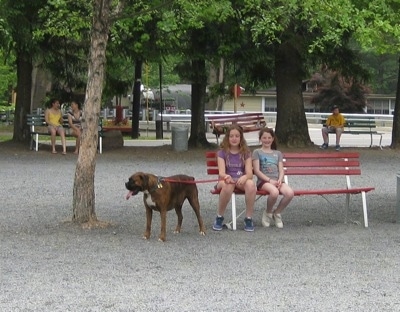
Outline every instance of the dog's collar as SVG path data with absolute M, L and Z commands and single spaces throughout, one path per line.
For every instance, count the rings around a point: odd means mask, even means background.
M 157 183 L 150 191 L 149 189 L 149 193 L 151 193 L 157 190 L 157 189 L 161 189 L 163 186 L 162 182 L 164 182 L 164 177 L 157 176 Z

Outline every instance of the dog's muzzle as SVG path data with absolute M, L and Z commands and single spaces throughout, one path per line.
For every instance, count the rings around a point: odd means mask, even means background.
M 132 182 L 130 179 L 129 181 L 125 183 L 126 189 L 130 190 L 126 196 L 127 201 L 130 197 L 135 195 L 141 191 L 141 187 L 133 183 Z

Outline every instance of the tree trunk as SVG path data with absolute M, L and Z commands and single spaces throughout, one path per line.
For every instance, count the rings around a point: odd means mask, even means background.
M 396 96 L 394 113 L 393 118 L 392 139 L 391 145 L 390 147 L 394 149 L 400 147 L 400 56 L 399 58 L 398 78 L 397 85 Z
M 133 92 L 133 100 L 132 123 L 132 129 L 131 136 L 134 140 L 139 138 L 139 123 L 141 104 L 140 97 L 141 99 L 141 89 L 142 73 L 142 69 L 143 61 L 141 60 L 136 60 L 135 65 L 134 89 Z
M 302 61 L 299 53 L 296 47 L 289 42 L 281 44 L 276 53 L 275 60 L 277 96 L 277 108 L 276 135 L 278 140 L 278 144 L 282 144 L 288 147 L 304 147 L 312 144 L 309 134 L 307 120 L 305 114 L 302 92 Z
M 209 75 L 208 80 L 209 90 L 208 103 L 207 103 L 205 108 L 209 110 L 214 110 L 217 108 L 218 104 L 218 97 L 215 93 L 217 92 L 213 91 L 218 87 L 218 68 L 213 64 L 211 64 L 209 68 Z
M 208 84 L 210 89 L 214 89 L 213 94 L 209 95 L 209 101 L 206 107 L 211 110 L 216 110 L 218 111 L 223 110 L 224 94 L 221 94 L 221 86 L 224 82 L 224 60 L 225 59 L 221 58 L 219 64 L 219 68 L 211 64 L 209 71 L 209 79 Z
M 98 139 L 98 126 L 100 111 L 106 60 L 106 48 L 108 39 L 109 27 L 110 5 L 113 0 L 94 0 L 94 8 L 93 21 L 91 33 L 91 40 L 89 64 L 84 111 L 84 120 L 82 124 L 82 129 L 81 146 L 76 168 L 73 192 L 73 221 L 81 223 L 87 222 L 90 224 L 95 224 L 97 220 L 95 209 L 94 177 Z
M 188 144 L 189 147 L 209 147 L 210 143 L 207 141 L 206 134 L 205 120 L 204 116 L 204 112 L 206 97 L 207 78 L 206 69 L 206 64 L 205 60 L 192 60 L 192 71 L 194 74 L 192 85 L 192 114 L 191 121 L 190 136 Z
M 220 59 L 219 76 L 219 84 L 222 85 L 225 83 L 225 62 L 223 58 Z M 224 100 L 225 96 L 226 95 L 222 94 L 218 96 L 216 111 L 222 111 L 223 109 Z
M 26 115 L 30 112 L 31 102 L 32 78 L 32 73 L 33 67 L 32 62 L 30 56 L 26 53 L 19 52 L 17 56 L 16 65 L 17 63 L 17 93 L 15 113 L 14 121 L 13 136 L 13 142 L 25 142 L 29 141 L 29 127 L 27 126 L 27 122 Z

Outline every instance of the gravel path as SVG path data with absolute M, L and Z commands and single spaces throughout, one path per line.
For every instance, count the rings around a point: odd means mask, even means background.
M 396 218 L 396 178 L 400 156 L 392 150 L 360 149 L 363 175 L 354 179 L 354 186 L 375 186 L 376 190 L 367 195 L 370 226 L 367 230 L 363 227 L 361 201 L 359 196 L 352 197 L 350 219 L 355 222 L 344 223 L 344 196 L 329 196 L 329 200 L 338 206 L 333 208 L 322 197 L 296 197 L 283 215 L 285 226 L 283 230 L 261 228 L 260 220 L 265 198 L 256 203 L 255 221 L 256 229 L 253 234 L 242 231 L 242 219 L 238 223 L 239 230 L 215 232 L 211 229 L 216 211 L 217 196 L 209 196 L 210 184 L 198 184 L 203 219 L 207 228 L 207 236 L 199 236 L 195 217 L 187 203 L 184 208 L 183 230 L 181 234 L 172 234 L 176 219 L 174 212 L 168 214 L 167 243 L 158 243 L 159 215 L 154 214 L 152 238 L 146 241 L 141 238 L 144 228 L 145 218 L 141 195 L 126 201 L 124 183 L 133 172 L 144 171 L 166 176 L 177 173 L 186 173 L 201 179 L 207 179 L 204 162 L 204 150 L 198 150 L 179 153 L 172 151 L 171 146 L 138 148 L 126 147 L 121 150 L 107 151 L 97 158 L 95 182 L 97 215 L 100 220 L 113 223 L 109 228 L 86 230 L 70 222 L 72 212 L 72 189 L 76 160 L 75 155 L 51 155 L 47 147 L 35 153 L 10 144 L 0 143 L 1 200 L 0 229 L 1 254 L 0 261 L 0 311 L 271 311 L 398 311 L 400 307 L 400 276 L 399 272 L 400 234 Z M 294 183 L 308 183 L 317 187 L 318 181 L 303 180 Z M 238 208 L 243 206 L 243 197 L 237 199 Z

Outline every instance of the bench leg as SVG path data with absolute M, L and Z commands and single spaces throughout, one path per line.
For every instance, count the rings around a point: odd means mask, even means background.
M 370 148 L 372 148 L 373 144 L 373 135 L 374 134 L 370 133 L 371 138 L 369 139 L 371 140 L 370 144 Z
M 97 144 L 99 144 L 98 148 L 99 150 L 99 154 L 102 154 L 102 136 L 99 135 L 99 143 Z
M 382 140 L 382 134 L 380 134 L 380 137 L 379 146 L 382 151 L 382 144 L 381 146 Z
M 236 200 L 235 193 L 232 193 L 231 199 L 232 211 L 232 229 L 235 230 L 237 229 L 237 225 L 236 212 Z
M 346 202 L 345 217 L 345 223 L 347 223 L 348 219 L 349 206 L 350 202 L 350 194 L 346 194 Z
M 366 192 L 361 192 L 363 208 L 364 222 L 365 229 L 366 228 L 368 228 L 368 214 L 367 209 L 366 196 Z
M 39 135 L 37 134 L 35 134 L 35 151 L 38 151 L 39 137 Z

